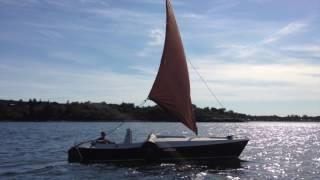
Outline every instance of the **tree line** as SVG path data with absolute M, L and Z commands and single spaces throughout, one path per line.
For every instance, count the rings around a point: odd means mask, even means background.
M 37 100 L 38 99 L 29 99 L 29 101 L 17 100 L 0 100 L 0 121 L 124 121 L 155 121 L 174 122 L 178 120 L 171 116 L 158 106 L 151 106 L 141 107 L 131 103 L 111 104 L 104 102 L 97 103 L 87 102 L 71 102 L 61 103 Z M 275 116 L 253 116 L 236 112 L 222 108 L 219 109 L 212 107 L 199 108 L 194 105 L 195 116 L 198 122 L 232 122 L 255 121 L 320 121 L 320 116 L 315 117 L 292 115 L 284 117 Z

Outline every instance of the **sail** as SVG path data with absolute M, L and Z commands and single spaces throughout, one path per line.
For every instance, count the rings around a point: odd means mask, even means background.
M 167 16 L 166 23 L 166 33 L 163 54 L 162 53 L 161 63 L 155 81 L 148 97 L 148 98 L 156 103 L 165 110 L 170 113 L 174 116 L 190 129 L 197 134 L 197 128 L 193 111 L 190 94 L 190 86 L 188 70 L 185 54 L 180 35 L 171 4 L 170 5 L 170 0 L 166 0 L 166 12 Z

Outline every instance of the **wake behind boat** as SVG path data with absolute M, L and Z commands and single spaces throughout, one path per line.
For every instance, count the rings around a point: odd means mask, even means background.
M 156 135 L 151 133 L 144 142 L 135 143 L 131 141 L 132 135 L 128 130 L 126 137 L 123 143 L 115 144 L 105 144 L 97 142 L 95 140 L 78 144 L 69 149 L 68 154 L 68 158 L 69 162 L 93 163 L 120 162 L 139 161 L 144 161 L 148 162 L 153 161 L 199 161 L 216 159 L 237 158 L 242 152 L 249 140 L 234 138 L 231 136 L 216 138 L 218 137 L 205 137 L 165 136 Z M 190 86 L 188 68 L 184 51 L 178 28 L 171 4 L 170 0 L 166 0 L 166 34 L 163 52 L 159 69 L 155 81 L 149 94 L 148 98 L 156 103 L 163 109 L 185 125 L 197 135 L 198 131 L 190 95 Z

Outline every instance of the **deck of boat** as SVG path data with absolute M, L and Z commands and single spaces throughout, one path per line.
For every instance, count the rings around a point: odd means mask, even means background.
M 144 143 L 149 142 L 151 142 L 155 144 L 161 148 L 175 147 L 192 146 L 199 146 L 211 144 L 231 143 L 240 142 L 245 140 L 247 139 L 241 139 L 230 137 L 202 137 L 194 136 L 196 137 L 178 136 L 166 136 L 160 135 L 150 134 L 147 139 L 146 141 L 140 142 L 125 143 L 109 144 L 94 143 L 94 141 L 87 142 L 80 145 L 79 147 L 84 148 L 96 148 L 111 149 L 118 148 L 116 149 L 129 148 L 138 148 L 142 147 Z

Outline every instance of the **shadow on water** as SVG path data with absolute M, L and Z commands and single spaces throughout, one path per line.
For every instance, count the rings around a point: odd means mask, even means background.
M 77 179 L 83 179 L 95 177 L 97 179 L 103 179 L 106 177 L 110 177 L 117 179 L 137 178 L 142 179 L 184 179 L 189 176 L 192 179 L 199 179 L 196 177 L 202 176 L 204 177 L 210 174 L 220 176 L 229 172 L 240 173 L 239 170 L 243 169 L 242 165 L 245 161 L 238 159 L 214 159 L 216 160 L 198 161 L 163 162 L 142 162 L 95 164 L 89 164 L 69 163 L 65 161 L 60 162 L 60 161 L 42 164 L 32 165 L 28 170 L 8 172 L 0 176 L 15 178 L 29 177 L 29 179 L 37 178 L 50 177 L 61 178 L 66 176 L 66 173 L 69 174 L 66 179 L 70 178 Z
M 50 177 L 53 179 L 105 179 L 105 177 L 109 177 L 111 179 L 126 179 L 130 178 L 146 179 L 203 179 L 206 177 L 226 177 L 230 175 L 235 176 L 241 176 L 246 168 L 247 163 L 252 163 L 236 158 L 238 159 L 220 159 L 196 161 L 165 162 L 136 162 L 96 164 L 91 164 L 69 163 L 66 161 L 58 161 L 39 164 L 32 164 L 26 169 L 18 171 L 8 171 L 5 173 L 0 173 L 0 177 L 23 179 L 41 179 L 46 177 Z
M 156 172 L 160 170 L 171 169 L 182 171 L 197 170 L 218 170 L 216 171 L 223 170 L 229 170 L 243 168 L 242 165 L 243 163 L 247 162 L 247 161 L 236 158 L 230 158 L 228 159 L 217 159 L 213 160 L 191 161 L 183 161 L 175 162 L 177 161 L 171 162 L 172 161 L 160 162 L 149 162 L 147 163 L 142 161 L 140 162 L 131 162 L 111 163 L 103 165 L 106 166 L 111 166 L 109 165 L 115 166 L 121 168 L 133 168 L 141 172 Z M 101 167 L 103 167 L 102 164 Z
M 119 172 L 123 174 L 121 177 L 129 178 L 150 179 L 183 179 L 188 178 L 195 179 L 199 179 L 199 176 L 204 177 L 208 176 L 210 174 L 218 177 L 222 177 L 226 174 L 232 173 L 237 174 L 241 173 L 243 169 L 242 164 L 247 162 L 239 159 L 218 159 L 220 160 L 196 161 L 170 162 L 155 162 L 149 163 L 142 162 L 120 163 L 96 164 L 84 165 L 80 165 L 88 168 L 95 169 L 94 171 L 101 173 L 107 173 L 111 171 L 114 173 Z

